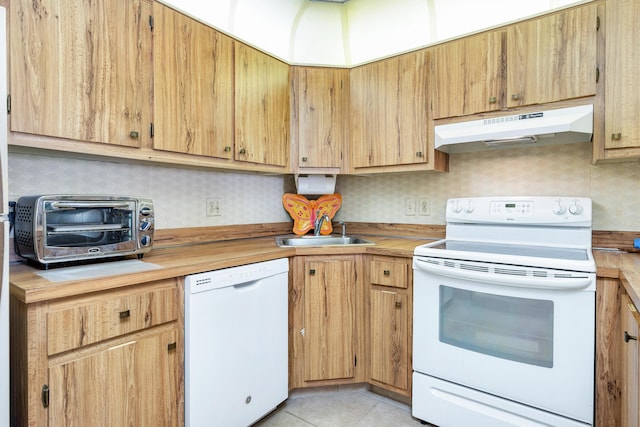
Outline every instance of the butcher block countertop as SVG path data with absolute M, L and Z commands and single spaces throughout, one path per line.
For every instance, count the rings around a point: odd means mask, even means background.
M 27 304 L 145 283 L 246 264 L 299 255 L 373 254 L 400 257 L 411 257 L 416 246 L 430 242 L 439 238 L 409 238 L 386 236 L 362 236 L 376 245 L 335 247 L 277 247 L 274 236 L 228 240 L 205 243 L 185 244 L 156 248 L 144 255 L 143 262 L 158 265 L 156 269 L 134 273 L 118 274 L 118 261 L 98 264 L 102 266 L 113 265 L 113 274 L 79 280 L 59 281 L 50 281 L 41 276 L 42 271 L 23 263 L 13 263 L 10 267 L 10 292 L 17 299 Z
M 135 273 L 117 273 L 117 262 L 103 264 L 115 267 L 113 274 L 88 279 L 57 282 L 52 282 L 39 275 L 42 271 L 22 263 L 12 263 L 10 270 L 10 293 L 22 302 L 31 303 L 141 284 L 157 280 L 174 278 L 196 273 L 298 255 L 316 255 L 365 254 L 404 257 L 411 257 L 415 247 L 444 237 L 444 226 L 363 223 L 349 224 L 349 236 L 361 236 L 375 243 L 371 246 L 280 248 L 275 243 L 275 236 L 290 233 L 290 223 L 277 223 L 246 226 L 206 227 L 175 230 L 160 230 L 156 232 L 156 247 L 144 256 L 143 262 L 158 265 L 157 269 Z M 632 241 L 630 233 L 594 231 L 593 247 L 599 277 L 619 278 L 636 306 L 640 308 L 640 253 L 634 253 L 628 242 Z M 396 236 L 421 236 L 419 239 Z
M 622 251 L 594 250 L 593 252 L 597 267 L 597 273 L 598 277 L 618 278 L 636 307 L 640 308 L 640 253 L 633 253 Z

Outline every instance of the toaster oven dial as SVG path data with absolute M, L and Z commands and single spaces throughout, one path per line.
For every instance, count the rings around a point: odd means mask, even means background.
M 140 230 L 143 231 L 148 231 L 151 227 L 152 223 L 149 221 L 142 221 L 140 225 Z
M 139 212 L 141 216 L 147 216 L 151 215 L 153 211 L 152 210 L 150 207 L 144 206 L 146 207 L 142 207 Z
M 140 240 L 141 245 L 144 246 L 148 246 L 151 242 L 151 237 L 149 236 L 142 236 Z

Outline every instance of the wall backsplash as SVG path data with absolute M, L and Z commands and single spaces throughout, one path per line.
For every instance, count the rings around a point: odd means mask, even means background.
M 398 223 L 444 224 L 444 208 L 447 198 L 486 195 L 572 195 L 592 198 L 594 205 L 594 230 L 640 231 L 640 165 L 636 163 L 591 165 L 591 144 L 577 144 L 459 154 L 450 155 L 450 173 L 422 173 L 367 176 L 340 176 L 335 189 L 343 195 L 343 205 L 335 218 L 344 221 Z M 28 194 L 67 193 L 78 194 L 123 194 L 150 197 L 154 201 L 158 228 L 172 228 L 278 222 L 290 220 L 281 203 L 282 193 L 294 191 L 292 176 L 270 176 L 177 168 L 154 165 L 130 164 L 72 159 L 40 155 L 9 153 L 9 189 L 11 201 Z M 427 199 L 431 215 L 405 215 L 406 198 Z M 206 216 L 206 198 L 216 198 L 221 200 L 221 216 Z

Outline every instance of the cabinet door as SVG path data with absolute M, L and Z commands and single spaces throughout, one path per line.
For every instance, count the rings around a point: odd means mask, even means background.
M 594 95 L 596 91 L 596 72 L 597 67 L 596 52 L 596 37 L 597 5 L 592 4 L 560 12 L 544 17 L 509 26 L 507 30 L 507 107 L 545 103 Z
M 348 137 L 348 117 L 349 69 L 300 67 L 293 67 L 292 72 L 292 83 L 293 105 L 292 117 L 293 125 L 298 127 L 296 134 L 292 135 L 293 143 L 297 143 L 297 161 L 294 165 L 300 168 L 342 168 L 343 150 Z
M 354 168 L 426 163 L 428 159 L 427 152 L 427 140 L 428 98 L 427 87 L 428 65 L 428 53 L 425 49 L 418 51 L 365 65 L 352 69 L 350 77 L 351 119 L 351 160 Z
M 431 59 L 432 69 L 432 79 L 431 94 L 433 101 L 433 115 L 434 119 L 467 115 L 500 109 L 503 104 L 505 76 L 503 70 L 503 45 L 505 38 L 505 31 L 491 31 L 467 37 L 433 47 Z
M 230 159 L 232 155 L 233 135 L 233 44 L 232 39 L 199 22 L 158 3 L 154 3 L 154 128 L 153 149 Z
M 12 0 L 10 10 L 11 42 L 10 48 L 11 64 L 11 131 L 22 132 L 78 140 L 138 147 L 149 136 L 151 97 L 151 32 L 148 24 L 151 10 L 151 2 L 146 0 L 100 0 L 96 1 Z
M 235 43 L 235 160 L 274 166 L 287 166 L 289 158 L 289 69 L 288 65 L 242 43 Z
M 304 381 L 350 378 L 354 376 L 355 340 L 354 332 L 356 315 L 355 308 L 355 260 L 346 258 L 326 261 L 305 261 L 304 267 Z
M 622 337 L 625 341 L 622 352 L 622 373 L 621 377 L 622 381 L 622 416 L 621 421 L 623 427 L 635 427 L 639 425 L 640 418 L 639 411 L 639 384 L 640 380 L 638 339 L 639 335 L 639 325 L 640 317 L 636 309 L 628 295 L 624 294 L 621 303 L 621 321 L 623 332 Z
M 606 73 L 605 96 L 605 127 L 604 136 L 606 149 L 629 148 L 640 148 L 640 101 L 637 87 L 640 74 L 640 51 L 635 42 L 640 39 L 640 3 L 633 0 L 608 0 L 606 4 Z
M 406 293 L 374 289 L 370 290 L 370 319 L 371 341 L 371 379 L 404 390 L 408 389 L 409 379 L 408 353 L 409 347 L 408 318 L 408 297 Z
M 183 415 L 178 413 L 178 384 L 181 367 L 177 363 L 176 331 L 167 331 L 162 333 L 149 334 L 94 354 L 54 366 L 49 369 L 50 391 L 49 425 L 54 426 L 74 425 L 111 426 L 137 425 L 142 426 L 178 425 Z

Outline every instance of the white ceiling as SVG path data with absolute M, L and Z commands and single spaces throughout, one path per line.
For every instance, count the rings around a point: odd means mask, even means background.
M 444 40 L 460 36 L 573 4 L 587 2 L 592 0 L 349 0 L 342 4 L 334 1 L 300 0 L 161 0 L 165 3 L 243 41 L 292 64 L 350 67 L 388 56 L 426 46 Z

